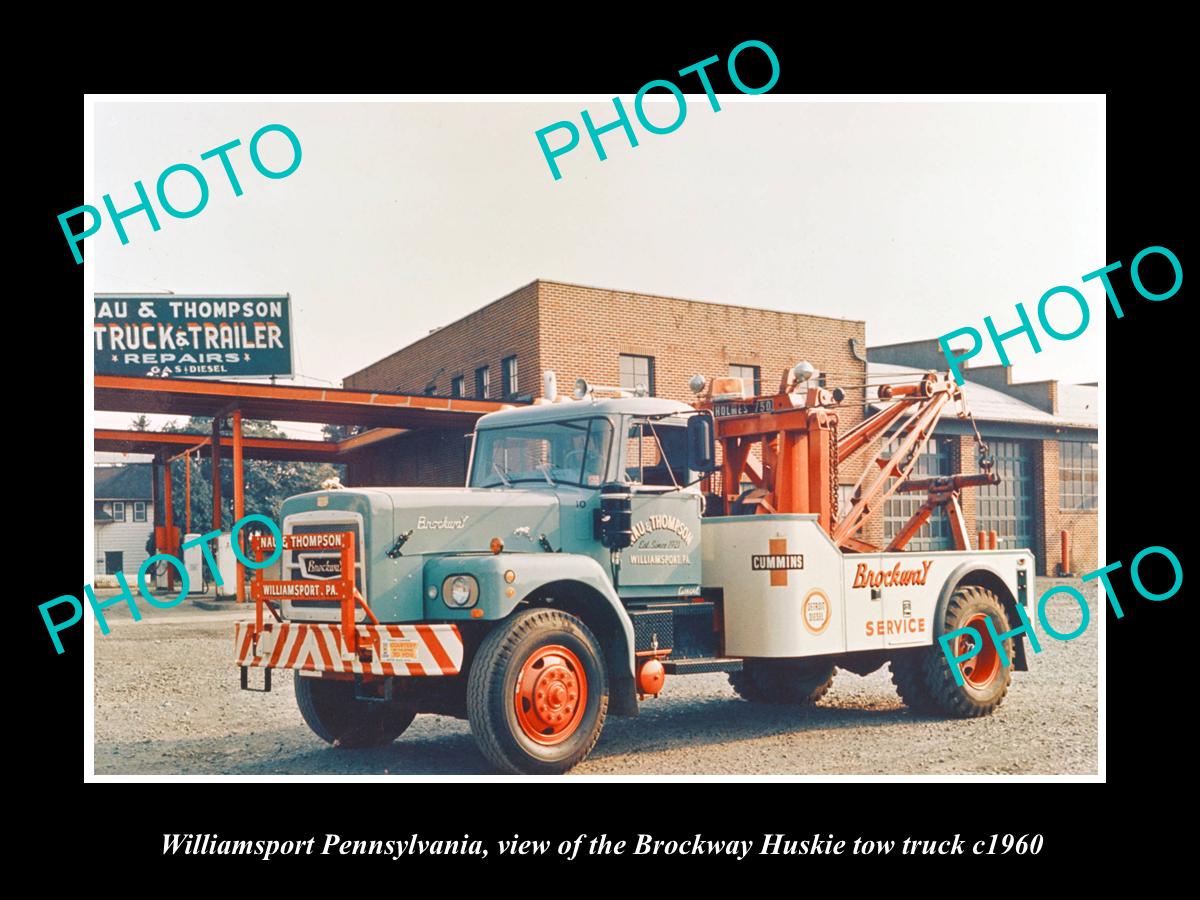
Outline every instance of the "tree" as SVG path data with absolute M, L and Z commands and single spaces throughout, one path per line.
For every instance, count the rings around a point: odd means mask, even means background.
M 150 425 L 150 421 L 145 414 L 141 414 L 131 421 L 130 426 L 133 431 L 145 432 L 151 430 Z
M 264 515 L 276 523 L 280 522 L 282 501 L 290 496 L 318 489 L 322 481 L 333 476 L 344 477 L 344 467 L 321 463 L 262 460 L 246 460 L 244 464 L 244 513 Z M 211 460 L 206 456 L 198 459 L 195 453 L 172 464 L 172 498 L 176 521 L 182 526 L 184 519 L 185 489 L 184 465 L 191 466 L 192 532 L 204 533 L 212 530 L 212 505 Z M 228 458 L 228 444 L 223 439 L 221 471 L 222 523 L 226 529 L 232 525 L 233 495 L 232 463 Z M 164 426 L 164 432 L 211 435 L 212 417 L 193 416 L 182 427 L 173 421 Z M 243 420 L 243 436 L 281 438 L 287 436 L 270 421 Z
M 322 426 L 322 431 L 327 441 L 338 442 L 357 434 L 361 433 L 362 429 L 360 426 L 347 426 L 332 424 L 327 424 Z

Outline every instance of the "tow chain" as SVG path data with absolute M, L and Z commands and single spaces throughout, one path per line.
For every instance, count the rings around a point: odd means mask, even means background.
M 995 460 L 990 454 L 990 449 L 988 444 L 983 440 L 974 417 L 964 398 L 963 401 L 963 408 L 974 432 L 975 439 L 978 446 L 979 458 L 979 466 L 982 472 L 989 473 L 993 467 Z
M 835 414 L 831 419 L 831 447 L 829 455 L 829 467 L 831 525 L 836 525 L 839 518 L 838 453 L 838 421 Z

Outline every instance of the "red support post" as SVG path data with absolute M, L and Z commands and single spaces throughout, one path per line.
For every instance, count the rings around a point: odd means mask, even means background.
M 191 458 L 190 453 L 184 456 L 185 468 L 185 517 L 184 534 L 191 533 L 191 488 L 190 465 Z
M 234 410 L 232 414 L 232 451 L 234 504 L 233 512 L 234 526 L 244 517 L 244 478 L 243 453 L 242 415 L 240 410 Z M 244 566 L 239 560 L 236 564 L 236 602 L 244 602 Z
M 213 503 L 212 528 L 218 531 L 222 530 L 221 482 L 220 477 L 220 418 L 214 417 L 212 424 L 211 464 L 212 499 Z
M 167 553 L 178 556 L 178 548 L 174 539 L 173 517 L 173 506 L 171 469 L 172 463 L 170 459 L 163 459 L 163 492 L 165 549 Z M 175 590 L 175 575 L 176 571 L 174 565 L 167 565 L 167 571 L 168 591 L 173 594 Z

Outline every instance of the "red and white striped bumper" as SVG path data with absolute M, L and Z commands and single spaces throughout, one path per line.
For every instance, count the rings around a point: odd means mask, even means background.
M 340 625 L 322 623 L 278 622 L 264 623 L 262 632 L 256 635 L 253 621 L 235 623 L 235 649 L 237 666 L 281 668 L 309 671 L 397 676 L 455 675 L 461 671 L 463 656 L 463 641 L 457 627 L 452 624 L 360 625 L 356 628 L 359 647 L 357 653 L 347 651 Z

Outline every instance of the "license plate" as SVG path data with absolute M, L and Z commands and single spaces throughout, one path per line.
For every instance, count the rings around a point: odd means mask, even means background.
M 418 644 L 414 641 L 391 639 L 382 639 L 381 644 L 380 656 L 383 661 L 393 662 L 398 661 L 417 661 Z
M 747 401 L 726 401 L 714 403 L 713 412 L 715 417 L 729 417 L 751 415 L 761 413 L 770 413 L 774 411 L 774 402 L 772 398 Z

